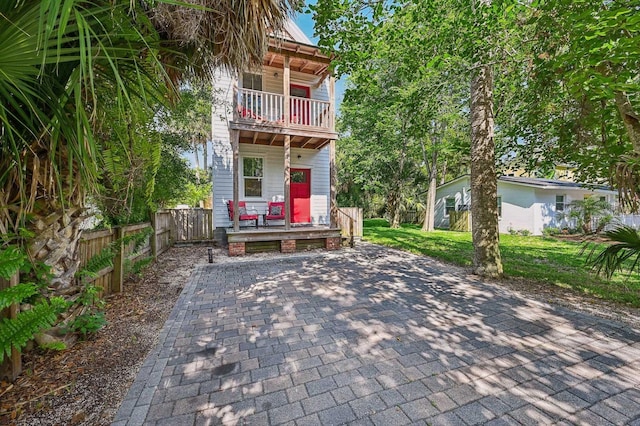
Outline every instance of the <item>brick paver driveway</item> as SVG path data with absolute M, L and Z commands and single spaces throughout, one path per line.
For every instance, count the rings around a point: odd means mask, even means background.
M 524 299 L 429 259 L 363 243 L 358 249 L 327 254 L 317 253 L 267 259 L 251 259 L 199 266 L 180 298 L 163 331 L 158 349 L 150 355 L 115 418 L 115 424 L 205 425 L 210 424 L 370 424 L 381 425 L 426 424 L 438 425 L 455 424 L 640 424 L 640 332 L 622 324 Z

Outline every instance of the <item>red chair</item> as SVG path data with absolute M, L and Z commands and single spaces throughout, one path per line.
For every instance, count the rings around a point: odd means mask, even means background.
M 238 202 L 239 210 L 239 221 L 255 221 L 255 227 L 258 228 L 258 214 L 247 214 L 246 203 L 247 202 L 241 201 Z M 234 204 L 232 199 L 227 202 L 229 218 L 233 223 L 234 213 Z
M 268 220 L 285 220 L 285 202 L 268 202 L 268 212 L 264 218 L 264 225 L 268 227 Z

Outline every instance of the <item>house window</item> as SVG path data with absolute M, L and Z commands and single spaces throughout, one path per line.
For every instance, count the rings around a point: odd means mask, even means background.
M 503 197 L 499 196 L 497 198 L 497 206 L 498 216 L 501 217 L 502 217 L 502 198 Z
M 606 197 L 604 196 L 600 196 L 599 199 L 601 202 L 606 202 Z
M 448 216 L 451 211 L 455 212 L 456 210 L 456 202 L 455 198 L 446 198 L 445 201 L 445 215 Z
M 564 212 L 565 208 L 565 196 L 563 195 L 556 195 L 556 204 L 555 202 L 556 208 L 556 212 Z
M 262 91 L 262 75 L 258 74 L 244 73 L 243 76 L 243 88 L 250 89 L 258 91 Z
M 244 197 L 262 197 L 262 185 L 264 173 L 263 168 L 263 158 L 257 157 L 243 157 L 243 168 Z

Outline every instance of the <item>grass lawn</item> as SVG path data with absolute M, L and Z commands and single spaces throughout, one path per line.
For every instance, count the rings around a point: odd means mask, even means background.
M 640 308 L 640 278 L 638 274 L 618 273 L 609 281 L 590 272 L 585 265 L 586 254 L 580 254 L 583 244 L 542 237 L 505 235 L 500 234 L 500 243 L 504 272 L 507 277 L 519 277 L 574 289 L 607 300 L 626 303 Z M 364 240 L 428 256 L 461 266 L 472 266 L 473 249 L 471 233 L 437 230 L 431 233 L 422 232 L 418 225 L 404 225 L 399 229 L 390 229 L 387 220 L 379 219 L 364 220 Z

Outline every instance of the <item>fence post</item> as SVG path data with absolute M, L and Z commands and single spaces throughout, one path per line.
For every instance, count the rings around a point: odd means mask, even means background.
M 151 216 L 151 223 L 152 233 L 150 239 L 152 254 L 155 262 L 157 259 L 157 212 L 154 212 Z
M 16 348 L 12 346 L 10 359 L 5 359 L 2 370 L 8 369 L 8 375 L 11 382 L 15 381 L 21 373 L 22 369 L 21 356 L 21 352 Z M 9 281 L 0 278 L 0 289 L 16 286 L 19 282 L 19 273 L 15 273 Z M 19 305 L 17 304 L 13 304 L 8 308 L 2 314 L 7 317 L 13 319 L 17 318 Z
M 125 227 L 121 226 L 116 229 L 117 250 L 114 256 L 113 266 L 112 283 L 112 292 L 123 292 L 124 269 L 124 265 L 125 255 L 124 245 L 122 240 L 125 235 L 124 228 Z

